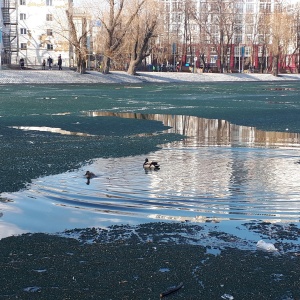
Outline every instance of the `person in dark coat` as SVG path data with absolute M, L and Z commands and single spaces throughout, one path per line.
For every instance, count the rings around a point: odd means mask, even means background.
M 51 57 L 52 56 L 49 56 L 48 61 L 49 70 L 52 70 L 52 66 L 53 60 Z
M 62 70 L 62 60 L 61 55 L 59 55 L 58 60 L 58 64 L 59 70 Z
M 20 68 L 23 69 L 24 69 L 25 63 L 24 58 L 21 58 L 20 61 Z
M 46 61 L 47 60 L 43 59 L 42 64 L 42 70 L 45 70 L 46 65 Z

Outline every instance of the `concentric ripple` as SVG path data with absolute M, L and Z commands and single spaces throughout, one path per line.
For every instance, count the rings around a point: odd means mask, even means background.
M 137 224 L 155 221 L 182 221 L 203 222 L 207 221 L 260 220 L 275 222 L 299 222 L 300 200 L 299 162 L 300 134 L 285 132 L 265 132 L 252 127 L 238 126 L 223 120 L 206 119 L 191 116 L 91 111 L 83 113 L 86 118 L 99 118 L 107 116 L 122 118 L 143 119 L 159 121 L 169 128 L 168 132 L 179 134 L 185 137 L 180 141 L 163 144 L 161 150 L 149 154 L 148 159 L 160 161 L 161 169 L 157 171 L 144 170 L 142 166 L 146 156 L 134 156 L 115 158 L 99 158 L 90 165 L 75 171 L 36 179 L 24 190 L 11 194 L 2 192 L 0 200 L 1 219 L 0 226 L 1 237 L 24 232 L 54 232 L 75 228 L 108 226 L 114 224 Z M 58 128 L 38 127 L 39 130 L 64 134 L 78 135 L 79 132 L 64 131 Z M 97 175 L 88 182 L 84 175 L 88 169 Z M 32 130 L 31 127 L 20 127 L 19 130 Z
M 105 226 L 117 223 L 127 223 L 134 224 L 157 220 L 170 220 L 200 222 L 211 220 L 217 221 L 226 220 L 244 220 L 255 219 L 286 222 L 299 220 L 300 201 L 300 183 L 297 179 L 300 166 L 297 160 L 298 148 L 281 148 L 207 147 L 186 147 L 182 141 L 167 145 L 161 150 L 150 155 L 149 159 L 157 159 L 161 164 L 160 171 L 146 171 L 141 167 L 145 157 L 140 156 L 120 158 L 98 159 L 87 168 L 54 176 L 39 178 L 27 190 L 2 196 L 13 200 L 16 210 L 12 213 L 7 212 L 6 221 L 14 223 L 20 228 L 32 231 L 55 231 L 77 227 Z M 84 174 L 87 169 L 98 175 L 87 184 Z

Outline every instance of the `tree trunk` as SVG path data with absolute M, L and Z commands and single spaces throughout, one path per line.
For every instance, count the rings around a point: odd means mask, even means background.
M 80 46 L 79 58 L 80 60 L 79 64 L 80 68 L 80 74 L 84 74 L 86 70 L 87 56 L 87 20 L 84 16 L 84 18 L 82 18 L 82 36 Z
M 136 71 L 137 67 L 140 63 L 140 61 L 138 60 L 131 60 L 129 64 L 129 66 L 127 72 L 130 75 L 136 75 Z
M 278 76 L 278 69 L 279 55 L 277 55 L 273 57 L 272 70 L 272 75 L 274 76 Z
M 77 57 L 76 66 L 76 72 L 81 73 L 79 74 L 84 74 L 86 69 L 86 64 L 85 60 L 82 55 L 80 51 L 81 50 L 77 50 L 76 52 L 75 50 L 76 59 Z
M 66 10 L 66 13 L 68 21 L 70 33 L 70 41 L 72 45 L 75 49 L 76 64 L 76 72 L 78 72 L 82 74 L 85 73 L 86 65 L 86 52 L 87 54 L 86 45 L 86 39 L 87 31 L 86 18 L 82 18 L 82 35 L 79 40 L 77 37 L 77 33 L 73 18 L 73 12 L 71 8 L 70 10 Z M 80 39 L 82 39 L 81 43 Z
M 109 74 L 110 69 L 111 59 L 109 57 L 105 56 L 104 55 L 103 64 L 103 74 Z
M 224 34 L 222 29 L 220 32 L 220 73 L 224 73 Z
M 205 61 L 205 57 L 203 53 L 200 57 L 203 64 L 203 73 L 204 73 L 207 67 Z
M 77 64 L 77 72 L 81 74 L 84 74 L 86 70 L 86 63 L 85 59 L 84 59 L 81 57 L 79 57 Z

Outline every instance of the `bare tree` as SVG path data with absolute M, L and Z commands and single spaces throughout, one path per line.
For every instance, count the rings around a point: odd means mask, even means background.
M 293 50 L 292 55 L 297 55 L 296 58 L 295 65 L 296 63 L 296 69 L 297 73 L 300 73 L 300 4 L 298 3 L 295 7 L 293 16 L 292 35 L 293 39 L 292 40 L 294 52 Z
M 242 3 L 238 3 L 234 0 L 207 0 L 205 7 L 203 4 L 202 6 L 206 11 L 201 12 L 201 19 L 199 19 L 200 25 L 203 33 L 204 29 L 206 33 L 205 35 L 207 39 L 206 44 L 213 45 L 218 56 L 219 60 L 219 70 L 222 74 L 228 66 L 228 56 L 229 58 L 231 53 L 234 35 L 240 31 L 240 25 L 238 21 L 237 16 L 241 14 Z
M 159 23 L 159 6 L 156 1 L 146 0 L 146 1 L 141 11 L 135 17 L 128 31 L 127 37 L 128 37 L 126 45 L 128 47 L 129 51 L 130 60 L 128 70 L 128 74 L 135 75 L 137 67 L 141 64 L 144 59 L 151 54 L 152 46 L 154 44 L 154 40 L 157 36 L 157 31 Z M 153 41 L 153 43 L 150 42 Z
M 81 21 L 81 32 L 79 35 L 75 23 L 74 18 L 75 18 L 72 7 L 71 9 L 66 10 L 67 20 L 68 18 L 69 32 L 70 38 L 69 40 L 73 47 L 74 47 L 75 53 L 77 70 L 76 71 L 82 74 L 85 73 L 86 68 L 87 54 L 88 53 L 87 48 L 87 36 L 88 32 L 87 27 L 87 19 L 85 15 L 83 15 L 79 18 Z
M 261 6 L 258 18 L 258 23 L 257 27 L 258 33 L 257 41 L 260 48 L 260 50 L 258 54 L 260 71 L 261 73 L 269 71 L 268 70 L 268 57 L 269 51 L 268 46 L 270 45 L 271 41 L 271 13 L 272 12 L 267 9 L 263 9 Z
M 287 52 L 287 48 L 292 38 L 292 17 L 288 13 L 284 11 L 282 5 L 278 5 L 273 14 L 272 12 L 270 23 L 271 42 L 269 47 L 272 55 L 272 73 L 274 76 L 278 76 L 279 70 L 279 66 L 280 58 L 283 58 Z
M 209 13 L 208 5 L 209 5 L 207 1 L 202 1 L 204 2 L 200 2 L 200 5 L 199 10 L 196 9 L 192 11 L 193 17 L 198 27 L 198 43 L 200 59 L 200 66 L 202 63 L 203 69 L 203 71 L 207 69 L 208 61 L 207 63 L 207 58 L 210 52 L 210 47 L 208 30 L 208 23 Z
M 253 11 L 253 10 L 249 9 L 245 16 L 245 36 L 246 42 L 250 45 L 251 49 L 251 54 L 249 58 L 249 62 L 250 66 L 253 66 L 257 67 L 259 66 L 255 64 L 255 58 L 258 53 L 254 50 L 257 50 L 258 32 L 258 27 L 259 21 L 258 23 L 259 17 L 259 13 Z M 254 5 L 253 8 L 254 10 Z
M 124 44 L 124 40 L 130 28 L 131 24 L 139 12 L 146 0 L 107 0 L 106 5 L 101 5 L 95 1 L 95 3 L 98 7 L 96 14 L 97 14 L 96 19 L 97 18 L 101 21 L 102 31 L 101 29 L 101 42 L 103 46 L 103 53 L 104 57 L 103 62 L 103 73 L 108 74 L 111 66 L 111 60 L 118 56 L 121 48 Z M 100 39 L 96 39 L 99 41 Z
M 50 16 L 53 18 L 53 23 L 51 20 L 51 30 L 54 34 L 50 36 L 51 39 L 45 34 L 40 35 L 38 42 L 44 46 L 47 43 L 56 41 L 56 46 L 55 51 L 69 52 L 69 66 L 72 66 L 71 60 L 75 59 L 76 71 L 80 73 L 84 73 L 86 68 L 87 54 L 88 54 L 87 45 L 87 38 L 91 33 L 90 26 L 91 20 L 91 16 L 86 8 L 82 7 L 73 7 L 73 0 L 68 0 L 68 5 L 67 9 L 63 6 L 56 9 L 54 14 Z M 45 23 L 45 28 L 49 28 L 49 24 Z M 53 37 L 55 34 L 55 40 Z
M 197 40 L 194 28 L 197 23 L 195 19 L 196 4 L 195 1 L 191 0 L 186 0 L 182 2 L 183 8 L 183 53 L 184 61 L 186 61 L 188 56 L 190 57 L 190 64 L 194 64 L 193 60 L 196 53 L 194 53 L 195 45 L 195 43 Z

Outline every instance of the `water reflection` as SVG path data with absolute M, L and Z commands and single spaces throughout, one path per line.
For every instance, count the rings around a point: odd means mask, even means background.
M 93 111 L 91 112 L 87 112 L 87 115 L 92 117 L 113 116 L 122 118 L 139 119 L 158 121 L 171 128 L 169 132 L 180 134 L 189 137 L 194 137 L 193 141 L 186 138 L 185 142 L 190 146 L 196 145 L 229 146 L 241 145 L 245 144 L 248 146 L 266 146 L 270 147 L 275 146 L 279 147 L 280 146 L 295 146 L 299 147 L 300 141 L 300 133 L 280 132 L 270 132 L 259 130 L 254 127 L 242 126 L 236 125 L 224 120 L 201 118 L 194 116 L 159 114 L 147 114 L 127 112 L 122 113 L 102 111 Z
M 17 129 L 27 131 L 35 131 L 46 132 L 57 133 L 63 135 L 68 135 L 85 136 L 93 136 L 93 135 L 85 133 L 77 132 L 73 132 L 64 130 L 60 128 L 56 128 L 43 126 L 9 126 L 9 128 Z
M 259 215 L 275 219 L 294 217 L 298 218 L 299 202 L 300 185 L 297 179 L 298 166 L 295 162 L 300 144 L 300 135 L 296 133 L 282 132 L 267 132 L 251 127 L 234 125 L 227 121 L 201 118 L 191 116 L 132 113 L 98 112 L 87 112 L 88 116 L 98 117 L 109 116 L 160 121 L 166 126 L 171 127 L 170 132 L 182 134 L 188 138 L 180 142 L 164 145 L 161 160 L 163 172 L 160 172 L 159 177 L 154 175 L 150 183 L 153 198 L 167 199 L 181 210 L 198 212 L 197 218 L 202 220 L 204 216 L 217 217 L 229 215 L 233 218 L 240 218 L 241 215 L 254 217 Z M 165 216 L 155 214 L 156 218 L 179 219 L 185 218 L 177 215 Z M 213 146 L 224 146 L 221 150 Z M 209 148 L 201 148 L 209 145 Z M 290 151 L 296 149 L 296 153 Z
M 12 194 L 2 193 L 2 199 L 12 199 L 15 210 L 21 210 L 17 217 L 6 210 L 2 218 L 7 224 L 15 224 L 19 228 L 25 228 L 31 231 L 59 231 L 69 228 L 79 227 L 104 226 L 123 223 L 136 224 L 151 221 L 168 220 L 202 222 L 207 221 L 261 219 L 271 221 L 298 221 L 300 206 L 300 183 L 298 179 L 299 169 L 299 135 L 287 132 L 264 132 L 251 127 L 233 125 L 224 120 L 212 120 L 188 116 L 102 112 L 88 112 L 88 117 L 112 116 L 160 121 L 165 125 L 171 127 L 170 132 L 179 133 L 187 137 L 183 140 L 162 145 L 161 150 L 146 155 L 149 159 L 158 161 L 161 167 L 159 171 L 146 172 L 143 168 L 144 156 L 98 159 L 87 168 L 97 176 L 87 186 L 84 169 L 54 176 L 40 178 L 32 183 L 27 190 Z
M 40 228 L 44 226 L 53 229 L 55 225 L 63 228 L 72 228 L 80 225 L 85 226 L 104 226 L 111 225 L 116 219 L 120 222 L 134 224 L 147 222 L 151 220 L 175 220 L 179 221 L 188 220 L 195 222 L 229 220 L 237 219 L 241 220 L 260 219 L 271 221 L 291 221 L 299 219 L 300 199 L 300 185 L 294 177 L 299 171 L 299 166 L 293 162 L 293 155 L 287 156 L 287 152 L 283 149 L 259 149 L 251 148 L 246 152 L 244 148 L 218 147 L 197 148 L 193 149 L 177 147 L 177 143 L 173 143 L 169 148 L 164 148 L 150 155 L 162 162 L 160 171 L 145 173 L 142 167 L 143 160 L 141 156 L 119 158 L 97 159 L 89 168 L 98 176 L 87 185 L 83 170 L 42 178 L 33 182 L 29 189 L 13 195 L 3 195 L 12 199 L 24 212 L 13 222 L 22 222 L 21 216 L 27 220 L 30 214 Z M 44 215 L 36 212 L 32 208 L 33 203 L 42 211 L 47 211 L 47 217 L 54 220 L 43 224 Z M 65 209 L 65 212 L 58 212 L 48 204 L 53 204 L 58 208 Z M 181 157 L 175 165 L 171 162 Z M 274 169 L 274 163 L 279 166 Z M 59 213 L 62 217 L 58 218 Z

